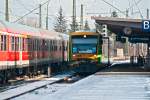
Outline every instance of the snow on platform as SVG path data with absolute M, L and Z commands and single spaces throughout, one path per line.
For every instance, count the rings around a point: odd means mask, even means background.
M 47 78 L 40 81 L 35 82 L 31 83 L 28 83 L 20 86 L 16 88 L 5 91 L 0 93 L 0 100 L 3 100 L 11 97 L 16 96 L 18 95 L 26 92 L 37 88 L 40 87 L 42 87 L 43 86 L 54 82 L 64 78 L 64 77 L 71 76 L 72 73 L 64 73 L 66 74 L 58 75 L 57 75 L 51 78 Z
M 28 95 L 15 98 L 15 100 L 27 100 L 25 99 L 32 100 L 150 100 L 150 76 L 148 75 L 92 75 L 67 87 L 63 89 L 52 94 L 44 95 Z

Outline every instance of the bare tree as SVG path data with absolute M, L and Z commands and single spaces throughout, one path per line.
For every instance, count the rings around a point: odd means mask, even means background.
M 60 7 L 60 9 L 56 18 L 56 23 L 54 25 L 54 29 L 56 32 L 60 32 L 63 33 L 67 31 L 67 26 L 65 16 L 64 18 L 62 7 Z
M 87 20 L 85 21 L 84 30 L 89 31 L 90 29 L 89 25 Z

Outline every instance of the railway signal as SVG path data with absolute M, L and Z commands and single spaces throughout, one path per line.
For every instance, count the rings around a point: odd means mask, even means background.
M 107 37 L 108 36 L 107 33 L 108 33 L 107 29 L 107 25 L 105 24 L 103 24 L 102 27 L 102 33 L 101 33 L 103 37 Z

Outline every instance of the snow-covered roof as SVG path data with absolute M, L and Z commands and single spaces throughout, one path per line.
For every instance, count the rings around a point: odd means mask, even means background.
M 60 37 L 61 37 L 65 40 L 69 40 L 69 35 L 67 34 L 60 33 Z
M 16 34 L 23 35 L 27 35 L 41 38 L 54 39 L 58 39 L 58 40 L 62 39 L 62 37 L 59 35 L 62 34 L 57 32 L 45 30 L 44 29 L 34 28 L 29 26 L 17 24 L 4 21 L 0 20 L 0 31 L 3 32 L 11 33 Z M 63 35 L 63 38 L 64 38 L 66 37 L 67 39 L 67 36 Z
M 40 35 L 41 33 L 41 38 L 54 39 L 62 39 L 59 37 L 59 33 L 52 31 L 45 30 L 41 29 L 39 29 Z

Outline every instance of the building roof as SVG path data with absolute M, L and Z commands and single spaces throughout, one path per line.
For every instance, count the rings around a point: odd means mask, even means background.
M 126 36 L 134 36 L 145 37 L 150 36 L 150 34 L 146 32 L 143 32 L 142 27 L 142 19 L 136 19 L 122 18 L 106 17 L 92 17 L 92 19 L 94 19 L 96 23 L 100 25 L 105 24 L 107 24 L 108 29 L 113 32 L 117 34 L 118 34 Z M 126 35 L 124 30 L 126 29 L 126 28 L 131 29 L 131 34 Z

